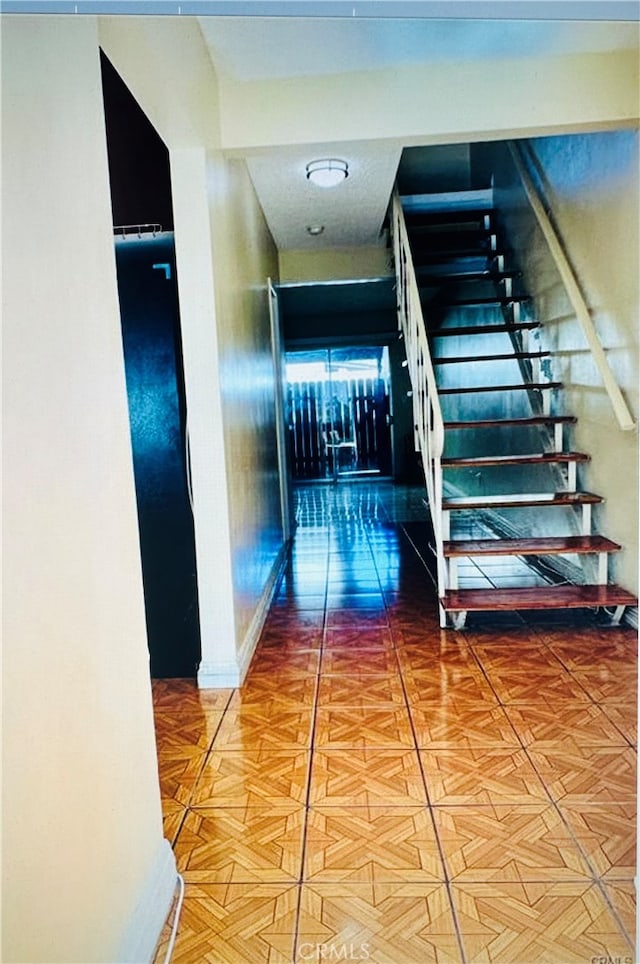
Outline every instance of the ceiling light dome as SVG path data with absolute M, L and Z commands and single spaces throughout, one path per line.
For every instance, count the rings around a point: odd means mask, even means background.
M 333 187 L 343 182 L 348 176 L 348 165 L 346 161 L 333 158 L 313 160 L 306 165 L 306 176 L 308 180 L 320 187 Z

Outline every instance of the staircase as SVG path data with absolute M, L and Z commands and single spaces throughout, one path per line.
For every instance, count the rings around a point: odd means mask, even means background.
M 443 196 L 420 196 L 394 200 L 393 235 L 398 286 L 400 327 L 405 339 L 413 393 L 417 448 L 422 454 L 435 537 L 441 624 L 463 628 L 468 612 L 581 608 L 613 609 L 611 621 L 618 624 L 627 606 L 638 605 L 635 596 L 609 581 L 609 560 L 622 546 L 593 531 L 592 508 L 604 499 L 579 487 L 579 469 L 591 460 L 587 453 L 572 451 L 568 443 L 575 417 L 561 412 L 561 383 L 552 379 L 550 352 L 544 348 L 530 298 L 523 290 L 520 275 L 507 264 L 490 192 L 475 191 Z M 496 565 L 510 556 L 514 565 L 506 577 Z

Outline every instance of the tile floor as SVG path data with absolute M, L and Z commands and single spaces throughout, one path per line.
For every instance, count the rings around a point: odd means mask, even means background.
M 297 489 L 298 527 L 288 566 L 242 689 L 199 692 L 190 680 L 156 680 L 153 687 L 165 829 L 187 887 L 173 959 L 176 964 L 330 961 L 369 961 L 378 964 L 424 964 L 429 961 L 564 964 L 568 962 L 631 963 L 634 959 L 636 839 L 636 632 L 605 626 L 588 614 L 538 614 L 530 624 L 521 614 L 472 622 L 464 632 L 441 631 L 428 571 L 428 532 L 420 489 L 372 483 Z M 167 927 L 155 960 L 164 961 Z

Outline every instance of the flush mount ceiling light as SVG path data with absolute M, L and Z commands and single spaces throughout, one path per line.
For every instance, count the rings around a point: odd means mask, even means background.
M 348 176 L 348 165 L 346 161 L 333 158 L 313 160 L 306 165 L 306 176 L 308 180 L 320 187 L 333 187 L 343 182 Z

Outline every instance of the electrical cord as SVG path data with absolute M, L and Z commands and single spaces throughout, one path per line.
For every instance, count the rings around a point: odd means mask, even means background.
M 178 873 L 177 878 L 177 882 L 180 888 L 169 942 L 164 960 L 164 964 L 169 964 L 172 956 L 177 936 L 179 923 L 185 891 L 185 884 L 183 876 Z

